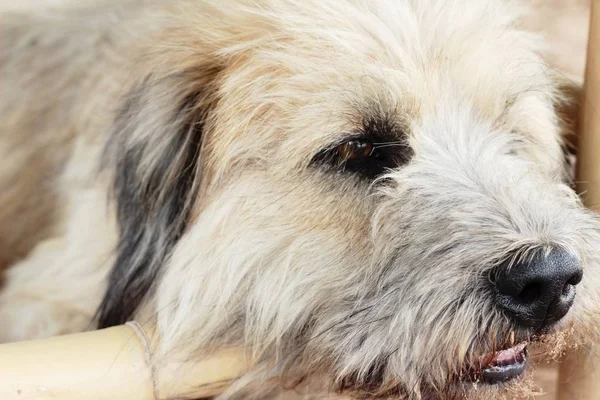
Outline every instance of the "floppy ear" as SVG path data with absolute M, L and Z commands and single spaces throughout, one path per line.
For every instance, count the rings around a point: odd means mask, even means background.
M 97 324 L 101 328 L 122 324 L 131 318 L 153 287 L 161 272 L 161 268 L 186 227 L 199 188 L 202 139 L 213 99 L 210 85 L 216 74 L 216 69 L 198 68 L 195 73 L 184 72 L 158 77 L 151 75 L 140 81 L 127 93 L 113 126 L 113 131 L 105 152 L 104 166 L 114 170 L 113 190 L 116 202 L 119 237 L 116 260 L 110 275 L 108 289 L 97 313 Z

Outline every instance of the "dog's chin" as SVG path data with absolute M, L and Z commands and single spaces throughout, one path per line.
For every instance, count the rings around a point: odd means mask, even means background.
M 341 392 L 355 392 L 360 398 L 379 399 L 412 399 L 417 391 L 421 399 L 432 400 L 443 400 L 465 399 L 476 400 L 494 398 L 502 399 L 523 398 L 541 393 L 533 380 L 533 365 L 541 361 L 557 360 L 571 345 L 573 327 L 570 320 L 566 320 L 534 333 L 523 330 L 517 333 L 510 330 L 505 336 L 505 341 L 498 340 L 484 348 L 475 349 L 467 362 L 463 362 L 461 368 L 457 368 L 454 373 L 448 375 L 447 381 L 436 387 L 424 385 L 415 391 L 415 387 L 408 388 L 400 382 L 388 382 L 382 385 L 378 379 L 371 382 L 358 382 L 348 379 L 344 381 Z
M 418 398 L 429 400 L 487 399 L 500 393 L 520 393 L 524 392 L 523 388 L 529 386 L 528 369 L 529 359 L 528 348 L 533 342 L 522 342 L 513 346 L 494 350 L 476 358 L 460 372 L 450 376 L 448 381 L 443 385 L 441 389 L 424 385 L 416 392 L 420 394 L 416 397 L 410 394 L 415 392 L 414 388 L 409 388 L 400 383 L 389 383 L 382 387 L 376 384 L 370 384 L 358 383 L 347 380 L 344 392 L 350 391 L 356 393 L 357 397 L 368 399 L 393 399 L 404 400 Z
M 479 352 L 480 356 L 473 357 L 473 361 L 465 367 L 459 375 L 455 377 L 454 382 L 455 387 L 460 387 L 463 392 L 472 392 L 487 393 L 496 391 L 501 392 L 530 393 L 535 390 L 532 380 L 532 358 L 536 361 L 549 360 L 556 360 L 569 347 L 572 328 L 569 320 L 565 320 L 530 335 L 520 335 L 517 340 L 511 333 L 509 341 L 504 344 L 496 344 L 493 349 L 484 350 Z M 476 394 L 468 398 L 479 398 Z

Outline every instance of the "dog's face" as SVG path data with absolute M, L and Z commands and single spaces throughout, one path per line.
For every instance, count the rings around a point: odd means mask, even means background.
M 323 372 L 340 388 L 377 394 L 430 395 L 468 392 L 475 381 L 493 389 L 523 373 L 526 355 L 521 345 L 583 320 L 596 296 L 588 290 L 594 278 L 592 249 L 598 241 L 598 227 L 567 185 L 556 107 L 560 98 L 550 73 L 536 53 L 534 38 L 514 27 L 514 15 L 499 1 L 368 1 L 294 2 L 281 0 L 258 6 L 249 4 L 184 6 L 167 23 L 138 65 L 141 77 L 129 92 L 115 124 L 115 133 L 109 154 L 114 155 L 121 241 L 111 286 L 101 309 L 101 326 L 124 322 L 144 298 L 157 317 L 165 348 L 190 353 L 213 345 L 249 344 L 258 363 L 274 376 L 289 374 L 293 379 Z M 159 281 L 151 300 L 145 295 Z

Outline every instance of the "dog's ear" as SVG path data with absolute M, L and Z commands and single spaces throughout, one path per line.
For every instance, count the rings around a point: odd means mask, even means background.
M 159 76 L 149 75 L 135 84 L 126 95 L 114 122 L 111 136 L 104 155 L 104 166 L 114 171 L 113 186 L 119 229 L 119 237 L 116 260 L 110 275 L 108 289 L 96 315 L 97 323 L 100 328 L 123 324 L 131 318 L 153 287 L 161 272 L 161 268 L 187 225 L 199 188 L 202 140 L 214 98 L 215 91 L 210 88 L 217 73 L 216 69 L 197 67 L 195 73 L 180 72 Z

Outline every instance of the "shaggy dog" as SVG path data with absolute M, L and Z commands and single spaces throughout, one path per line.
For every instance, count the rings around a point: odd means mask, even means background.
M 527 352 L 553 356 L 593 336 L 598 303 L 600 227 L 595 216 L 583 208 L 570 185 L 563 149 L 567 84 L 541 60 L 538 37 L 521 28 L 519 5 L 500 0 L 253 0 L 91 1 L 86 5 L 24 15 L 3 15 L 0 20 L 0 253 L 7 268 L 0 298 L 0 341 L 12 341 L 113 326 L 133 319 L 155 327 L 161 340 L 156 359 L 199 358 L 223 346 L 246 345 L 254 366 L 222 398 L 269 398 L 290 387 L 336 391 L 359 397 L 432 398 L 485 398 L 527 394 Z

